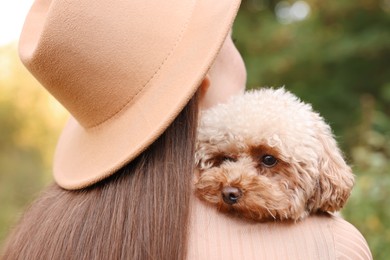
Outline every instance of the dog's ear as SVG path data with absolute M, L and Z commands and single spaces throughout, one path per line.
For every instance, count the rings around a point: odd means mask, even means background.
M 195 165 L 198 170 L 203 171 L 208 169 L 212 167 L 212 162 L 213 156 L 216 151 L 216 146 L 212 145 L 208 142 L 203 140 L 198 139 L 196 144 L 195 159 Z
M 354 176 L 350 167 L 345 161 L 332 133 L 331 129 L 318 114 L 315 114 L 318 139 L 322 145 L 322 152 L 319 157 L 319 180 L 316 193 L 313 198 L 315 202 L 315 208 L 324 211 L 331 211 L 331 212 L 340 210 L 344 205 L 349 197 L 354 183 Z
M 195 159 L 195 164 L 196 168 L 201 170 L 202 166 L 200 166 L 204 164 L 204 155 L 203 153 L 205 152 L 200 151 L 199 143 L 196 144 Z

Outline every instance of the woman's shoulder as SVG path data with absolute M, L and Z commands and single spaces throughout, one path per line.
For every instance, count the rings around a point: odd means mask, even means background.
M 329 226 L 333 236 L 335 249 L 336 254 L 338 259 L 373 259 L 367 243 L 365 239 L 358 229 L 350 223 L 345 220 L 337 215 L 328 215 L 326 218 L 322 217 L 320 221 Z
M 189 259 L 372 259 L 366 240 L 354 226 L 337 215 L 323 214 L 311 216 L 299 222 L 278 222 L 256 223 L 245 221 L 225 215 L 194 198 L 192 205 L 191 222 L 189 245 Z

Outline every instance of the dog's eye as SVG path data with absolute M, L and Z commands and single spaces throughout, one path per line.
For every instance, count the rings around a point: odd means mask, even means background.
M 277 164 L 277 160 L 274 156 L 270 155 L 267 154 L 262 157 L 262 161 L 261 161 L 264 166 L 267 167 L 272 167 L 276 165 Z
M 220 159 L 223 161 L 235 162 L 237 160 L 235 158 L 227 156 L 224 156 Z
M 225 162 L 233 162 L 238 161 L 234 158 L 229 156 L 222 155 L 220 155 L 215 157 L 210 160 L 212 167 L 218 167 Z

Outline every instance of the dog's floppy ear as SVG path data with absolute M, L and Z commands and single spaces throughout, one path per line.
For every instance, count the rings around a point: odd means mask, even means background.
M 212 167 L 212 161 L 213 155 L 216 151 L 216 146 L 211 144 L 208 142 L 204 140 L 200 140 L 198 139 L 196 144 L 195 159 L 195 165 L 200 171 L 206 170 Z
M 204 160 L 205 156 L 204 151 L 200 150 L 200 146 L 199 141 L 196 145 L 195 158 L 195 165 L 198 169 L 202 169 L 203 168 L 202 165 L 204 165 Z
M 331 129 L 318 114 L 315 114 L 316 119 L 318 139 L 322 145 L 323 150 L 319 157 L 319 181 L 316 193 L 313 199 L 315 201 L 316 209 L 323 211 L 331 211 L 331 212 L 340 210 L 344 205 L 350 195 L 354 182 L 354 176 L 350 167 L 346 163 L 340 150 L 333 136 Z

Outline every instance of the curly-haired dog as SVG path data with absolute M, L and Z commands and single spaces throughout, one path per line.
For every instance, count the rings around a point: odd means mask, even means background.
M 286 219 L 299 220 L 314 212 L 323 211 L 337 211 L 342 208 L 349 196 L 354 182 L 354 178 L 350 167 L 346 164 L 333 136 L 330 128 L 319 114 L 313 111 L 311 106 L 300 101 L 297 97 L 283 89 L 266 89 L 246 93 L 233 99 L 229 103 L 219 105 L 203 113 L 198 132 L 196 157 L 197 171 L 195 179 L 195 192 L 202 199 L 216 206 L 222 211 L 231 213 L 258 221 L 273 219 Z

